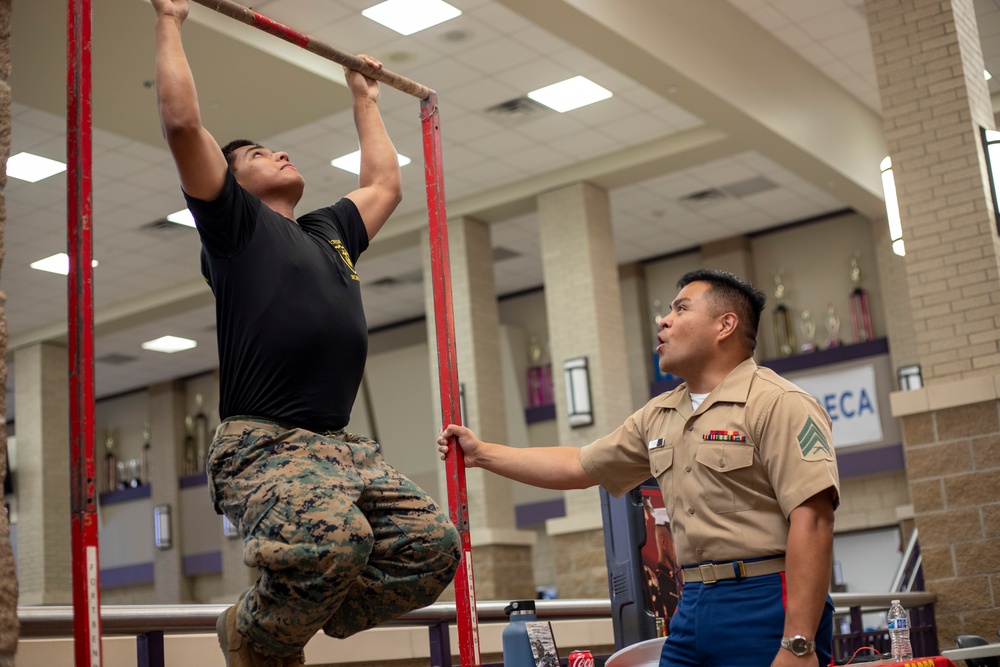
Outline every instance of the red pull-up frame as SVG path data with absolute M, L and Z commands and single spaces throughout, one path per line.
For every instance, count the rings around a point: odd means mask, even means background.
M 91 213 L 90 0 L 69 0 L 68 97 L 67 129 L 68 141 L 68 242 L 70 254 L 69 299 L 72 502 L 75 667 L 101 667 L 101 647 L 94 470 L 93 323 Z M 281 38 L 304 49 L 420 99 L 430 237 L 432 282 L 443 424 L 460 423 L 459 392 L 441 151 L 440 115 L 435 91 L 388 70 L 372 68 L 368 63 L 229 0 L 193 0 L 210 9 Z M 462 556 L 455 582 L 457 619 L 462 667 L 480 667 L 480 653 L 463 453 L 456 443 L 445 459 L 450 518 L 460 532 Z
M 67 253 L 69 257 L 68 292 L 68 329 L 70 426 L 72 578 L 74 613 L 74 654 L 76 667 L 99 667 L 102 663 L 97 515 L 95 494 L 93 332 L 91 126 L 91 0 L 69 0 L 67 27 Z

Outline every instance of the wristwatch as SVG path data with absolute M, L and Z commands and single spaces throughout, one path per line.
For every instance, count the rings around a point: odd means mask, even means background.
M 802 657 L 814 653 L 816 648 L 815 642 L 811 641 L 800 635 L 796 635 L 790 638 L 784 636 L 781 641 L 781 648 L 788 650 L 797 656 Z

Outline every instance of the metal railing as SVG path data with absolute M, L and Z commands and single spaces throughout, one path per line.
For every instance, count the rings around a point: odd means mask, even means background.
M 915 657 L 938 655 L 939 651 L 933 605 L 936 600 L 936 594 L 928 592 L 890 592 L 886 593 L 835 593 L 831 595 L 836 607 L 833 650 L 833 656 L 836 663 L 841 665 L 861 647 L 870 647 L 887 656 L 891 651 L 887 628 L 865 629 L 862 616 L 866 613 L 886 611 L 890 605 L 891 600 L 899 599 L 901 603 L 910 613 L 910 638 Z M 846 617 L 850 619 L 848 632 L 842 631 L 838 620 Z
M 914 527 L 902 556 L 900 564 L 889 590 L 898 592 L 911 591 L 915 588 L 921 588 L 923 583 L 922 558 L 919 547 L 918 530 Z
M 227 609 L 228 605 L 193 604 L 187 605 L 106 605 L 100 609 L 103 635 L 137 636 L 137 667 L 164 667 L 163 638 L 165 634 L 215 633 L 216 618 Z M 429 634 L 431 667 L 452 667 L 449 626 L 456 622 L 456 606 L 454 602 L 440 602 L 408 613 L 381 626 L 427 626 Z M 22 638 L 70 637 L 73 632 L 73 608 L 69 606 L 46 606 L 42 607 L 19 607 L 18 612 Z M 610 618 L 611 607 L 608 599 L 536 600 L 536 616 L 548 620 Z M 503 611 L 508 601 L 478 601 L 477 614 L 480 621 L 503 621 L 507 618 Z
M 915 655 L 937 655 L 938 649 L 933 611 L 936 595 L 926 592 L 898 592 L 894 593 L 835 593 L 831 595 L 836 608 L 835 618 L 850 618 L 850 632 L 842 632 L 839 622 L 835 623 L 834 656 L 838 663 L 851 656 L 859 647 L 871 647 L 884 653 L 889 650 L 887 630 L 865 630 L 862 620 L 862 614 L 887 610 L 892 599 L 898 599 L 911 613 L 911 640 Z M 138 667 L 164 667 L 163 636 L 167 634 L 214 633 L 216 619 L 229 605 L 193 604 L 189 605 L 139 605 L 103 606 L 101 610 L 102 629 L 105 635 L 136 636 Z M 411 612 L 383 625 L 388 626 L 426 626 L 429 633 L 431 667 L 452 667 L 449 633 L 449 626 L 456 622 L 456 605 L 452 602 L 440 602 Z M 67 637 L 72 635 L 73 611 L 71 606 L 44 606 L 18 608 L 22 638 Z M 536 600 L 536 613 L 539 618 L 549 620 L 603 618 L 611 618 L 611 601 L 607 599 Z M 478 601 L 477 610 L 479 621 L 506 621 L 505 608 L 507 601 Z

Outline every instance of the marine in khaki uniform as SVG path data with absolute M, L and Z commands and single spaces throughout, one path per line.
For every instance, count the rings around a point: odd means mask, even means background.
M 834 509 L 839 501 L 839 484 L 829 417 L 811 396 L 766 368 L 757 367 L 752 358 L 764 295 L 729 273 L 700 270 L 685 275 L 658 337 L 661 370 L 686 378 L 683 385 L 650 401 L 612 433 L 580 449 L 573 447 L 514 448 L 479 441 L 469 429 L 452 425 L 443 431 L 438 450 L 446 453 L 452 436 L 457 437 L 468 466 L 480 467 L 527 484 L 556 489 L 585 488 L 599 484 L 618 497 L 653 475 L 661 488 L 685 582 L 682 597 L 661 657 L 660 667 L 707 665 L 716 667 L 829 665 L 832 646 L 832 604 L 828 595 L 832 555 Z

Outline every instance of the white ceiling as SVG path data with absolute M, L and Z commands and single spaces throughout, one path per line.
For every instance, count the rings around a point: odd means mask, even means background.
M 648 0 L 451 0 L 463 16 L 405 38 L 360 15 L 374 0 L 263 0 L 254 9 L 348 52 L 372 54 L 397 71 L 439 92 L 448 214 L 475 216 L 493 223 L 493 244 L 517 254 L 495 264 L 497 292 L 502 295 L 542 285 L 534 195 L 584 178 L 610 189 L 617 259 L 631 262 L 848 208 L 873 216 L 882 210 L 877 164 L 885 152 L 874 68 L 862 0 L 701 0 L 693 4 Z M 94 9 L 94 227 L 97 395 L 104 396 L 216 367 L 213 306 L 199 271 L 197 234 L 192 230 L 148 227 L 184 205 L 170 156 L 158 134 L 152 80 L 153 12 L 142 0 L 107 0 Z M 340 68 L 195 5 L 184 34 L 198 84 L 206 125 L 221 142 L 244 135 L 290 153 L 308 183 L 300 214 L 354 188 L 354 177 L 329 166 L 329 160 L 357 147 Z M 31 184 L 10 178 L 6 186 L 6 255 L 0 285 L 5 293 L 11 348 L 66 335 L 66 279 L 28 268 L 30 262 L 65 249 L 66 183 L 62 175 Z M 359 264 L 369 326 L 379 327 L 423 315 L 423 285 L 410 279 L 422 269 L 419 230 L 426 225 L 418 100 L 385 88 L 379 104 L 398 151 L 414 160 L 404 170 L 404 202 Z M 34 0 L 13 13 L 11 155 L 22 150 L 65 161 L 65 0 Z M 562 115 L 550 110 L 504 116 L 486 110 L 576 74 L 586 76 L 614 92 L 613 98 Z M 1000 6 L 996 0 L 976 0 L 986 66 L 1000 74 Z M 142 351 L 140 342 L 166 334 L 195 338 L 198 348 L 171 355 Z M 696 205 L 683 198 L 713 188 L 724 195 Z M 403 282 L 390 288 L 377 284 L 388 277 Z

